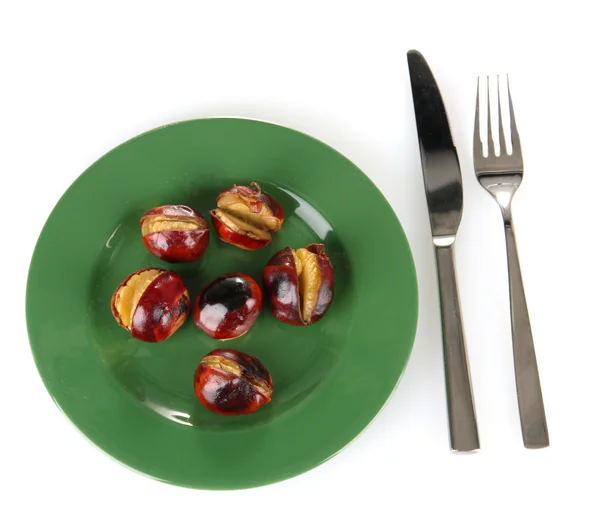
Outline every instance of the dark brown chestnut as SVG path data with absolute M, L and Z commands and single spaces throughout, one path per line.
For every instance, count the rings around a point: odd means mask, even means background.
M 255 280 L 249 276 L 241 273 L 230 273 L 221 276 L 211 282 L 202 289 L 195 302 L 193 315 L 195 324 L 210 337 L 217 340 L 227 340 L 239 337 L 246 333 L 253 325 L 262 309 L 263 303 L 263 297 L 261 288 Z
M 189 262 L 197 260 L 205 251 L 209 242 L 209 230 L 206 220 L 195 209 L 182 205 L 166 205 L 149 210 L 141 219 L 140 223 L 143 241 L 148 250 L 157 257 L 168 262 Z
M 230 349 L 223 348 L 212 351 L 202 359 L 195 373 L 194 380 L 194 389 L 197 398 L 206 408 L 217 414 L 231 416 L 248 414 L 253 412 L 270 401 L 273 390 L 272 380 L 268 371 L 258 359 L 246 353 Z
M 113 315 L 120 326 L 130 333 L 134 338 L 148 342 L 158 342 L 168 338 L 185 322 L 189 311 L 190 303 L 189 294 L 182 280 L 176 273 L 162 269 L 146 268 L 137 271 L 128 276 L 116 289 L 111 300 L 111 307 Z
M 312 244 L 295 251 L 288 247 L 275 254 L 270 260 L 264 270 L 263 275 L 264 285 L 268 295 L 272 312 L 278 320 L 293 325 L 308 325 L 319 321 L 325 314 L 333 300 L 334 290 L 334 272 L 330 261 L 325 252 L 325 246 L 321 244 Z
M 224 190 L 217 198 L 217 208 L 210 212 L 213 223 L 221 240 L 241 248 L 249 250 L 256 250 L 268 245 L 271 241 L 270 231 L 278 231 L 283 223 L 284 215 L 282 207 L 273 197 L 262 191 L 258 183 L 252 182 L 250 187 L 234 185 Z

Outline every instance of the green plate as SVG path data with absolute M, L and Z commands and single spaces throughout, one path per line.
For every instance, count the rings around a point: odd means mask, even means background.
M 233 489 L 260 486 L 295 476 L 324 462 L 354 439 L 380 411 L 402 374 L 412 349 L 417 319 L 417 286 L 413 259 L 404 232 L 386 199 L 360 170 L 335 150 L 308 136 L 280 126 L 252 120 L 223 118 L 187 121 L 153 130 L 122 144 L 93 164 L 65 193 L 47 220 L 32 257 L 27 288 L 27 320 L 30 342 L 40 375 L 57 405 L 91 441 L 121 463 L 157 479 L 182 486 L 210 489 Z M 114 288 L 130 273 L 142 267 L 166 267 L 182 274 L 193 300 L 201 287 L 218 275 L 239 270 L 261 280 L 263 267 L 274 253 L 285 246 L 301 247 L 313 242 L 324 242 L 336 274 L 335 297 L 325 319 L 307 328 L 292 327 L 275 320 L 267 306 L 248 334 L 226 345 L 256 355 L 271 372 L 275 388 L 272 402 L 249 416 L 225 417 L 210 413 L 194 398 L 193 374 L 202 356 L 221 345 L 196 328 L 191 319 L 166 342 L 151 344 L 136 341 L 115 323 L 109 305 Z M 150 208 L 165 204 L 188 204 L 207 216 L 219 192 L 233 183 L 246 184 L 254 180 L 282 204 L 287 219 L 268 247 L 251 253 L 221 242 L 213 230 L 207 253 L 193 264 L 169 265 L 149 254 L 142 242 L 138 219 Z

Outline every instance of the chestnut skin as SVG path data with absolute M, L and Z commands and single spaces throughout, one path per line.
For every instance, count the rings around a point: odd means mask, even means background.
M 283 208 L 273 197 L 262 191 L 258 183 L 252 182 L 250 186 L 244 186 L 234 185 L 221 192 L 217 198 L 217 208 L 210 212 L 212 220 L 219 238 L 223 241 L 246 250 L 256 250 L 264 247 L 271 242 L 270 230 L 275 232 L 280 229 L 284 219 Z
M 295 251 L 288 247 L 275 254 L 269 261 L 263 272 L 263 281 L 269 300 L 272 313 L 279 320 L 288 324 L 298 326 L 313 324 L 320 320 L 324 316 L 333 300 L 334 290 L 334 272 L 330 261 L 326 254 L 324 244 L 312 244 Z
M 267 369 L 258 359 L 249 354 L 231 349 L 224 348 L 215 350 L 203 357 L 194 375 L 194 390 L 197 398 L 205 407 L 216 414 L 229 416 L 250 414 L 271 400 L 273 389 L 272 379 Z
M 140 220 L 143 241 L 146 247 L 153 255 L 167 262 L 191 262 L 197 260 L 205 251 L 209 242 L 209 230 L 206 220 L 196 210 L 184 205 L 164 205 L 148 211 Z
M 249 276 L 241 273 L 228 273 L 217 278 L 205 286 L 201 291 L 195 301 L 193 317 L 196 325 L 210 337 L 216 340 L 227 340 L 239 337 L 246 333 L 253 325 L 263 307 L 263 296 L 261 288 L 255 280 Z
M 190 297 L 182 279 L 174 272 L 156 268 L 145 268 L 137 271 L 128 276 L 116 289 L 111 300 L 111 310 L 118 324 L 135 338 L 147 342 L 159 342 L 168 338 L 181 327 L 187 318 L 190 306 Z

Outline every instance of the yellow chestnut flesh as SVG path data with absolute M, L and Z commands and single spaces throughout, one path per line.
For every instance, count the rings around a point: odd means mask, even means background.
M 122 287 L 117 290 L 115 301 L 115 307 L 120 316 L 122 326 L 128 330 L 131 330 L 131 323 L 134 309 L 136 308 L 143 293 L 153 280 L 161 274 L 161 270 L 155 269 L 147 269 L 131 276 Z
M 309 321 L 317 301 L 321 281 L 321 277 L 317 261 L 317 255 L 303 248 L 296 250 L 295 254 L 298 258 L 301 266 L 300 272 L 298 273 L 300 286 L 299 287 L 300 299 L 302 314 L 303 321 Z

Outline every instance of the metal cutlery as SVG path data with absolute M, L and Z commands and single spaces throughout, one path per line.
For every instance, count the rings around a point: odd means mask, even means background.
M 505 138 L 500 99 L 500 81 L 498 76 L 498 113 L 499 155 L 495 154 L 492 132 L 489 79 L 488 77 L 486 89 L 482 96 L 487 97 L 487 138 L 488 154 L 484 156 L 480 130 L 480 88 L 478 83 L 473 149 L 474 168 L 478 181 L 498 202 L 503 217 L 507 251 L 514 363 L 518 400 L 523 441 L 526 448 L 541 448 L 549 445 L 549 439 L 538 369 L 531 328 L 518 257 L 511 207 L 513 198 L 523 178 L 523 160 L 520 140 L 515 120 L 513 105 L 507 77 L 506 85 L 508 94 L 510 140 L 512 144 L 512 152 L 508 155 Z
M 455 451 L 473 451 L 479 449 L 479 440 L 468 365 L 454 261 L 454 245 L 462 213 L 462 183 L 460 167 L 441 94 L 431 71 L 424 57 L 418 51 L 410 50 L 407 55 L 426 195 L 436 259 L 441 310 L 446 390 L 451 449 Z

